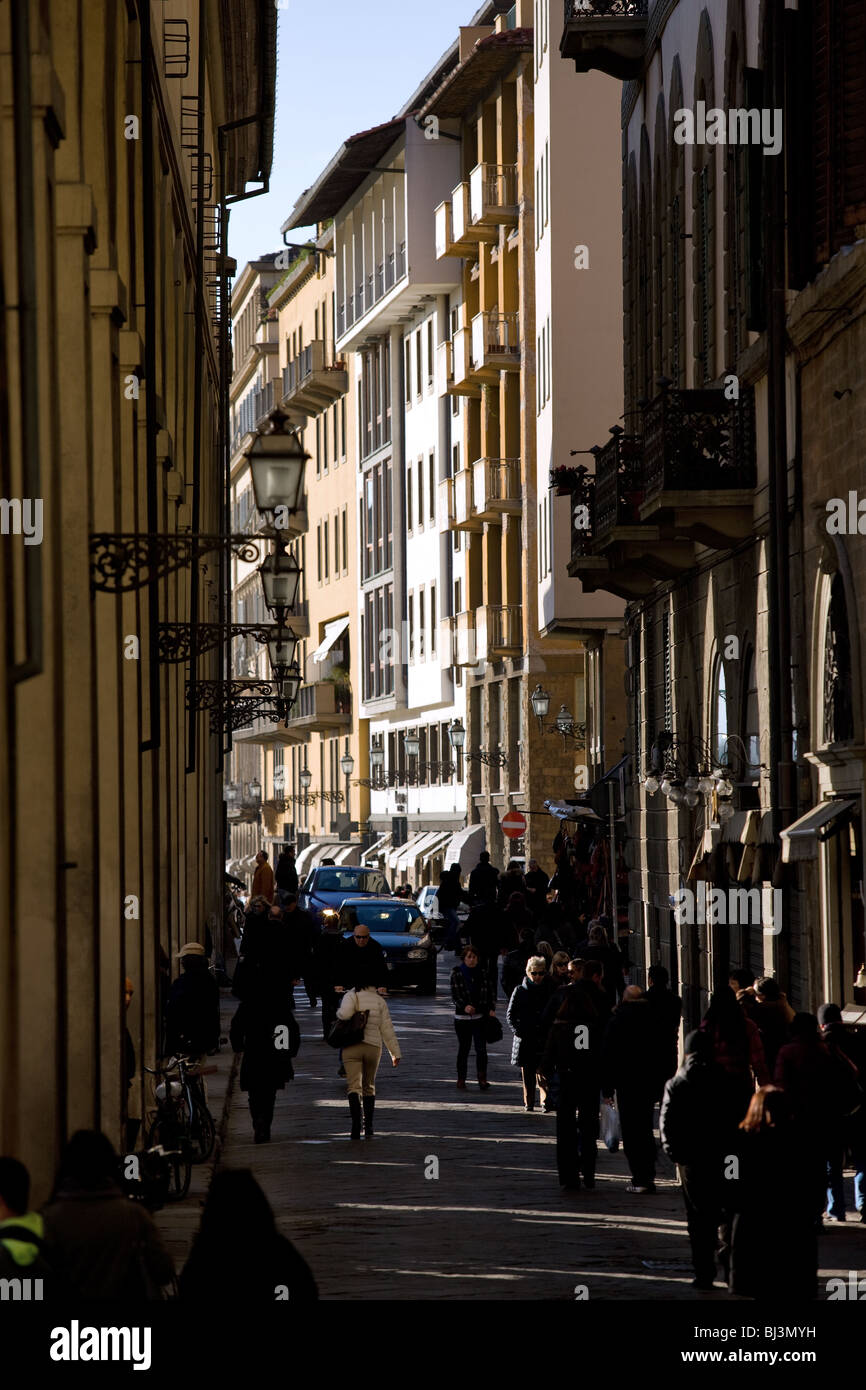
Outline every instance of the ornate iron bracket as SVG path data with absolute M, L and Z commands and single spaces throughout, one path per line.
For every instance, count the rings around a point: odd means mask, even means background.
M 508 763 L 508 758 L 506 753 L 487 750 L 467 751 L 464 748 L 463 753 L 464 759 L 479 762 L 489 766 L 494 766 L 500 768 L 505 768 Z
M 342 803 L 344 799 L 344 795 L 342 791 L 321 791 L 317 794 L 322 801 L 337 804 Z
M 150 533 L 93 533 L 90 539 L 91 585 L 94 590 L 115 593 L 134 591 L 193 563 L 206 554 L 226 547 L 240 560 L 253 565 L 263 557 L 265 546 L 274 540 L 275 536 L 234 534 L 223 535 L 182 533 L 172 534 Z
M 160 623 L 158 634 L 158 658 L 161 663 L 187 662 L 192 655 L 192 629 L 190 623 Z M 220 623 L 202 623 L 196 624 L 196 656 L 219 646 L 225 638 L 226 630 Z M 231 637 L 251 637 L 260 644 L 264 644 L 279 631 L 278 624 L 230 624 Z M 289 626 L 284 629 L 287 637 L 296 636 Z

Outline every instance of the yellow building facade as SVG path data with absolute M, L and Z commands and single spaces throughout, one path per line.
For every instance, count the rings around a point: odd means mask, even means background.
M 271 156 L 275 58 L 275 12 L 249 2 L 226 7 L 178 1 L 170 21 L 156 4 L 21 2 L 0 9 L 0 183 L 9 192 L 0 209 L 0 378 L 0 463 L 4 511 L 0 555 L 0 958 L 1 1152 L 18 1155 L 32 1171 L 36 1203 L 47 1195 L 61 1142 L 77 1127 L 101 1127 L 118 1147 L 126 1146 L 125 1114 L 141 1118 L 148 1102 L 140 1077 L 160 1049 L 161 1007 L 180 944 L 202 936 L 222 912 L 222 744 L 203 715 L 186 713 L 187 681 L 219 677 L 218 654 L 202 650 L 196 662 L 159 660 L 167 630 L 174 644 L 222 614 L 220 552 L 193 543 L 188 535 L 223 530 L 225 493 L 219 438 L 220 338 L 227 267 L 223 258 L 227 198 L 268 177 Z M 124 1027 L 129 1026 L 138 1068 L 127 1093 Z M 136 991 L 124 1014 L 124 977 Z

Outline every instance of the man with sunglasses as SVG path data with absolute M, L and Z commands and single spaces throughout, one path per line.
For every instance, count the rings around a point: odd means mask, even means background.
M 366 983 L 383 995 L 387 993 L 387 964 L 384 951 L 379 942 L 372 938 L 368 926 L 356 921 L 353 930 L 353 936 L 344 940 L 341 976 L 341 984 L 336 987 L 336 993 L 342 993 L 348 989 L 358 988 Z M 359 966 L 363 977 L 358 977 Z

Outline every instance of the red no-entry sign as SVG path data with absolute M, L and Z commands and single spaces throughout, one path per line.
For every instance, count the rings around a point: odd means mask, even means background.
M 527 825 L 526 818 L 523 814 L 516 810 L 512 810 L 505 815 L 501 822 L 501 827 L 505 835 L 510 838 L 516 839 L 521 837 L 525 834 Z

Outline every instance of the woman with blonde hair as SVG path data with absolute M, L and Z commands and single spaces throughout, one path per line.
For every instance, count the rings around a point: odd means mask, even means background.
M 527 960 L 525 977 L 513 992 L 507 1011 L 507 1020 L 513 1031 L 512 1064 L 521 1067 L 525 1112 L 533 1112 L 537 1083 L 544 1113 L 553 1113 L 548 1103 L 548 1083 L 538 1068 L 546 1041 L 543 1019 L 546 1006 L 555 987 L 548 973 L 546 957 L 538 953 Z
M 371 981 L 363 979 L 363 966 L 359 963 L 355 963 L 357 987 L 344 993 L 336 1018 L 347 1023 L 356 1012 L 366 1012 L 366 1021 L 362 1040 L 342 1048 L 342 1064 L 346 1072 L 348 1097 L 351 1119 L 351 1139 L 360 1141 L 362 1101 L 365 1139 L 373 1138 L 373 1120 L 375 1104 L 375 1080 L 384 1044 L 390 1054 L 393 1067 L 397 1066 L 401 1058 L 401 1052 L 387 1005 Z

